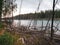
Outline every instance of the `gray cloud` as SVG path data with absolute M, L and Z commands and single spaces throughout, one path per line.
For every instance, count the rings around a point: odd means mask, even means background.
M 35 11 L 37 8 L 38 7 L 39 1 L 42 2 L 40 6 L 40 9 L 39 9 L 40 12 L 42 10 L 44 11 L 44 10 L 51 10 L 53 5 L 53 0 L 23 0 L 23 4 L 22 4 L 22 10 L 24 9 L 24 10 L 27 10 L 28 12 Z M 56 4 L 56 9 L 60 9 L 60 0 L 58 0 L 58 3 Z M 18 7 L 20 7 L 21 0 L 17 0 L 17 3 L 18 3 Z M 30 10 L 31 9 L 31 10 Z M 29 11 L 28 10 L 29 10 Z

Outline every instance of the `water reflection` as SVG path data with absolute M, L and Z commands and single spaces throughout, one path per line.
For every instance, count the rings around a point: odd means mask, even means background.
M 42 20 L 37 20 L 37 21 L 34 21 L 34 20 L 14 20 L 12 24 L 14 25 L 15 27 L 19 27 L 19 26 L 27 26 L 28 27 L 30 25 L 30 26 L 36 26 L 39 27 L 42 26 Z M 54 26 L 58 26 L 58 28 L 60 29 L 60 21 L 54 21 Z M 48 22 L 48 20 L 43 20 L 43 26 L 46 26 L 47 23 Z M 49 25 L 51 26 L 51 20 L 49 21 Z M 30 24 L 31 23 L 31 24 Z
M 12 24 L 13 26 L 18 27 L 19 27 L 20 21 L 16 20 L 14 20 Z
M 37 28 L 40 27 L 42 26 L 42 20 L 14 20 L 12 24 L 14 25 L 12 26 L 18 27 L 22 26 L 26 26 L 29 27 L 27 26 L 33 27 L 31 26 L 36 26 Z M 54 22 L 54 26 L 58 28 L 60 30 L 60 20 L 55 20 Z M 49 20 L 43 20 L 43 26 L 46 26 L 46 25 L 48 21 Z M 59 35 L 60 33 L 60 31 L 58 31 L 54 33 L 57 34 Z M 48 27 L 49 25 L 51 28 L 51 21 L 50 19 Z M 35 23 L 35 24 L 34 25 L 34 23 Z M 39 29 L 40 29 L 41 28 L 39 28 Z

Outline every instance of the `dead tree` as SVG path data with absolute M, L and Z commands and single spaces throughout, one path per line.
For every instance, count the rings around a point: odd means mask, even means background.
M 53 28 L 54 19 L 55 11 L 54 13 L 55 5 L 55 0 L 53 0 L 53 11 L 52 15 L 53 13 L 52 17 L 51 28 L 51 41 L 53 38 L 54 31 Z

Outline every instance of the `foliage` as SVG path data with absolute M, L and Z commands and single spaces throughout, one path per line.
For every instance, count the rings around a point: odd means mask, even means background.
M 4 0 L 3 3 L 3 14 L 4 16 L 7 15 L 11 14 L 14 10 L 15 8 L 16 10 L 17 4 L 14 2 L 17 0 Z
M 33 13 L 27 14 L 23 14 L 13 17 L 16 19 L 20 19 L 18 18 L 23 19 L 36 19 L 47 18 L 51 18 L 52 16 L 53 11 L 51 10 L 49 10 L 44 12 L 42 11 L 38 13 Z M 55 10 L 55 18 L 60 18 L 60 10 Z M 20 16 L 20 17 L 19 18 L 19 16 Z
M 3 28 L 4 27 L 2 23 L 0 21 L 0 28 Z
M 0 20 L 1 22 L 1 18 L 2 10 L 3 0 L 0 0 Z
M 14 44 L 14 40 L 12 36 L 6 33 L 0 36 L 0 45 L 13 45 Z

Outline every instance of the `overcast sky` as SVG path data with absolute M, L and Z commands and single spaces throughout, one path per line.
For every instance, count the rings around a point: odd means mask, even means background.
M 39 2 L 40 1 L 41 3 L 40 2 L 39 12 L 42 11 L 48 10 L 52 10 L 53 2 L 53 0 L 27 0 L 23 0 L 22 3 L 21 10 L 20 14 L 33 13 L 35 12 L 38 6 Z M 21 1 L 22 0 L 16 0 L 17 6 L 17 12 L 13 14 L 19 14 L 20 7 Z M 57 2 L 55 9 L 60 9 L 60 0 L 58 0 L 58 4 Z

